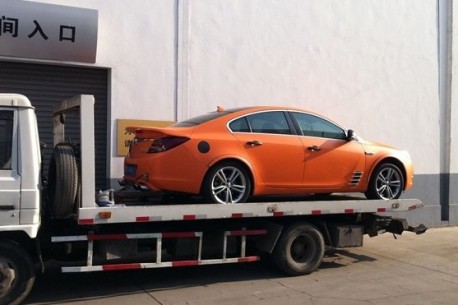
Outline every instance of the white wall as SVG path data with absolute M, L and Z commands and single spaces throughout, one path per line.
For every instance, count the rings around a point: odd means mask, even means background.
M 240 0 L 109 0 L 40 0 L 44 2 L 97 9 L 99 13 L 99 33 L 97 66 L 111 68 L 111 123 L 120 118 L 170 120 L 177 116 L 181 119 L 213 110 L 218 104 L 227 107 L 246 105 L 275 104 L 297 106 L 319 112 L 356 131 L 366 139 L 385 142 L 410 151 L 415 162 L 417 175 L 435 175 L 439 174 L 439 141 L 437 1 L 433 0 Z M 123 175 L 122 158 L 115 157 L 115 142 L 112 146 L 111 178 L 119 178 Z
M 410 150 L 416 163 L 416 173 L 438 173 L 438 162 L 424 162 L 438 158 L 437 142 L 438 132 L 438 87 L 436 9 L 436 1 L 389 1 L 348 0 L 282 1 L 250 0 L 208 1 L 191 1 L 191 31 L 189 93 L 190 115 L 195 115 L 207 109 L 214 109 L 216 105 L 237 106 L 252 104 L 283 104 L 303 107 L 320 112 L 357 131 L 365 138 L 389 143 Z
M 458 76 L 458 22 L 456 21 L 458 17 L 454 17 L 455 20 L 453 24 L 452 47 L 452 52 L 451 56 L 453 59 L 451 69 L 452 69 L 451 90 L 451 132 L 451 154 L 450 158 L 451 164 L 451 172 L 457 174 L 458 174 Z M 458 5 L 453 5 L 453 16 L 458 16 Z
M 111 141 L 112 159 L 110 163 L 112 179 L 122 177 L 123 173 L 123 158 L 116 157 L 116 119 L 140 119 L 173 120 L 175 116 L 175 59 L 176 3 L 172 0 L 161 1 L 139 0 L 111 0 L 107 1 L 79 0 L 40 0 L 39 2 L 95 9 L 99 12 L 98 45 L 96 66 L 107 68 L 111 69 L 110 89 L 111 107 Z
M 153 116 L 159 119 L 169 119 L 174 116 L 175 111 L 173 102 L 175 89 L 175 1 L 125 0 L 94 1 L 90 0 L 40 0 L 39 2 L 56 4 L 95 9 L 99 11 L 98 48 L 96 66 L 111 68 L 111 89 L 112 115 L 113 119 L 122 118 L 132 118 L 147 119 Z
M 458 78 L 457 80 L 458 71 L 458 22 L 456 22 L 458 14 L 458 6 L 453 4 L 452 17 L 455 21 L 453 23 L 451 39 L 452 39 L 451 53 L 450 55 L 452 60 L 451 69 L 451 99 L 450 124 L 451 122 L 450 131 L 450 152 L 451 150 L 450 159 L 450 171 L 451 175 L 450 180 L 450 219 L 452 224 L 458 225 L 458 188 L 456 187 L 458 183 Z

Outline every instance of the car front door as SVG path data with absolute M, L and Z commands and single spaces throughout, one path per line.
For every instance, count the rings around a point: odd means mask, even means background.
M 0 108 L 0 225 L 19 225 L 19 219 L 20 192 L 21 182 L 21 178 L 18 172 L 17 159 L 17 148 L 16 121 L 17 112 L 13 110 Z
M 357 188 L 363 174 L 365 158 L 364 151 L 362 145 L 355 140 L 348 140 L 346 134 L 345 130 L 331 122 L 315 115 L 299 112 L 292 112 L 292 115 L 302 133 L 301 140 L 304 146 L 305 155 L 303 184 L 306 189 L 320 189 L 334 191 L 343 190 L 347 190 L 353 187 Z
M 262 183 L 268 187 L 300 187 L 302 183 L 304 166 L 304 154 L 303 145 L 298 135 L 292 135 L 291 126 L 287 119 L 286 114 L 282 111 L 265 111 L 245 116 L 231 122 L 229 126 L 235 137 L 243 144 L 252 167 L 258 176 L 262 178 Z

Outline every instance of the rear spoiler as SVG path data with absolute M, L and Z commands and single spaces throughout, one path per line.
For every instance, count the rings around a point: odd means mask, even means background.
M 136 137 L 140 138 L 153 139 L 160 138 L 168 136 L 185 137 L 190 137 L 193 127 L 172 128 L 166 127 L 162 127 L 140 126 L 130 126 L 126 128 L 126 132 L 135 134 Z

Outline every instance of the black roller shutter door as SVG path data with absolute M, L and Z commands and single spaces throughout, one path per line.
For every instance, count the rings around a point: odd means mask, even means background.
M 0 93 L 19 93 L 28 97 L 36 109 L 40 134 L 40 141 L 48 144 L 43 153 L 44 171 L 47 175 L 49 162 L 52 151 L 53 138 L 52 131 L 52 110 L 55 103 L 79 94 L 90 94 L 95 96 L 95 148 L 96 188 L 107 189 L 107 110 L 108 100 L 107 96 L 108 80 L 108 71 L 103 69 L 35 64 L 11 62 L 0 62 Z M 78 132 L 79 127 L 76 118 L 68 117 L 66 124 L 66 138 L 70 141 L 77 143 L 79 141 Z

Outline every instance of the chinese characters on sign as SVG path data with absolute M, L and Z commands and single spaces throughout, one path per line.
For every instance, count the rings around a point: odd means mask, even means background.
M 7 18 L 4 16 L 3 15 L 0 21 L 0 35 L 5 34 L 11 34 L 13 38 L 18 36 L 18 19 L 14 18 Z
M 76 28 L 72 26 L 67 26 L 61 25 L 60 27 L 60 31 L 59 40 L 62 41 L 67 40 L 73 42 L 75 42 L 75 34 Z
M 0 20 L 0 36 L 5 35 L 11 35 L 11 37 L 18 37 L 19 27 L 19 18 L 13 18 L 2 16 Z M 75 42 L 75 37 L 76 27 L 67 25 L 60 25 L 59 30 L 59 41 L 66 41 Z M 33 31 L 26 36 L 30 39 L 33 38 L 38 34 L 42 39 L 47 40 L 49 39 L 45 32 L 37 20 L 33 20 L 34 26 L 35 26 Z
M 98 14 L 96 10 L 87 9 L 23 1 L 2 0 L 0 8 L 0 56 L 8 56 L 86 62 L 95 62 L 97 46 Z

